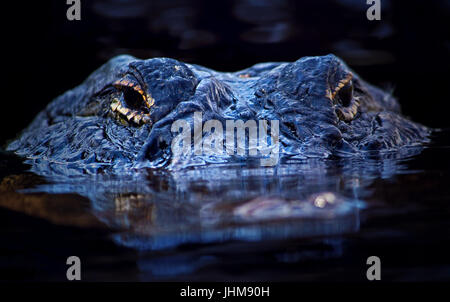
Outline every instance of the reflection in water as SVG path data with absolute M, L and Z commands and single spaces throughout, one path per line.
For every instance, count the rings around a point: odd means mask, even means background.
M 144 251 L 172 248 L 189 243 L 208 243 L 234 240 L 257 241 L 322 236 L 354 232 L 359 229 L 359 209 L 364 206 L 363 198 L 370 193 L 367 188 L 374 178 L 388 178 L 403 171 L 401 156 L 406 154 L 385 154 L 382 158 L 339 159 L 333 160 L 312 159 L 286 163 L 270 168 L 237 164 L 202 166 L 178 171 L 130 170 L 125 175 L 86 174 L 86 170 L 75 170 L 75 168 L 47 163 L 43 170 L 40 162 L 32 168 L 41 175 L 46 171 L 49 182 L 27 191 L 43 191 L 49 193 L 77 193 L 88 198 L 91 202 L 92 211 L 99 219 L 118 232 L 113 237 L 118 244 Z M 421 150 L 409 148 L 407 155 L 413 155 Z M 61 175 L 79 175 L 67 178 Z
M 76 193 L 90 200 L 91 213 L 113 230 L 112 238 L 118 245 L 131 248 L 141 253 L 138 263 L 139 269 L 153 276 L 170 276 L 192 272 L 211 263 L 220 263 L 220 259 L 215 259 L 227 245 L 246 242 L 262 246 L 282 240 L 310 239 L 319 240 L 321 245 L 308 250 L 302 247 L 300 251 L 282 253 L 277 256 L 278 261 L 286 263 L 299 258 L 310 259 L 339 257 L 342 249 L 339 239 L 329 243 L 332 236 L 354 233 L 360 229 L 360 209 L 369 206 L 364 200 L 372 194 L 368 187 L 377 179 L 390 179 L 396 175 L 407 172 L 405 162 L 411 157 L 421 152 L 421 147 L 410 147 L 394 152 L 373 155 L 367 154 L 357 158 L 290 160 L 283 160 L 275 167 L 261 167 L 257 164 L 241 163 L 206 165 L 173 171 L 145 169 L 125 169 L 123 174 L 117 176 L 105 166 L 83 166 L 54 164 L 40 160 L 32 162 L 32 171 L 46 178 L 48 182 L 22 192 L 44 192 L 53 194 Z M 248 247 L 229 247 L 228 254 L 248 252 Z M 207 248 L 191 249 L 193 245 Z
M 21 192 L 44 192 L 54 194 L 76 193 L 90 200 L 90 212 L 113 231 L 112 238 L 118 245 L 134 249 L 140 253 L 137 264 L 145 280 L 160 276 L 176 276 L 196 271 L 200 268 L 221 262 L 221 255 L 247 255 L 247 260 L 253 257 L 254 251 L 276 245 L 282 239 L 292 243 L 301 238 L 318 241 L 318 246 L 303 246 L 292 251 L 282 251 L 275 255 L 278 262 L 283 263 L 295 262 L 299 259 L 327 259 L 339 257 L 344 249 L 338 235 L 358 232 L 360 225 L 360 210 L 371 205 L 364 201 L 370 198 L 372 193 L 369 187 L 376 179 L 391 179 L 396 175 L 409 172 L 405 164 L 410 157 L 419 153 L 423 148 L 408 148 L 398 152 L 358 158 L 289 160 L 281 161 L 277 167 L 262 167 L 250 163 L 209 165 L 174 171 L 143 169 L 131 169 L 120 175 L 111 174 L 105 166 L 81 167 L 51 163 L 42 161 L 32 162 L 32 172 L 46 177 L 47 182 L 32 189 L 25 189 Z M 252 248 L 238 244 L 251 243 L 257 246 Z M 256 262 L 266 261 L 255 257 Z

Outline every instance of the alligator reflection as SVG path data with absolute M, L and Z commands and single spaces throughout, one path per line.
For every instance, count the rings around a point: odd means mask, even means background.
M 292 162 L 286 161 L 273 168 L 263 168 L 256 164 L 231 164 L 203 166 L 177 171 L 149 170 L 129 170 L 125 175 L 112 175 L 102 172 L 106 169 L 97 167 L 97 174 L 89 175 L 90 169 L 79 170 L 55 164 L 34 163 L 33 172 L 46 176 L 50 182 L 27 191 L 43 191 L 49 193 L 77 193 L 90 199 L 93 214 L 113 229 L 118 230 L 113 237 L 118 244 L 144 251 L 172 248 L 189 243 L 211 243 L 229 241 L 261 241 L 334 235 L 355 232 L 359 230 L 359 211 L 365 204 L 363 200 L 371 193 L 368 187 L 374 178 L 389 178 L 404 171 L 403 163 L 407 158 L 420 152 L 420 148 L 408 148 L 399 153 L 390 153 L 376 158 L 314 159 Z

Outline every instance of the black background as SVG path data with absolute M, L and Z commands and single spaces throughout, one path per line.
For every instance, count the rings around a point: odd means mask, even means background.
M 392 91 L 400 101 L 404 114 L 430 127 L 448 127 L 449 121 L 447 108 L 449 88 L 448 82 L 450 41 L 449 36 L 449 19 L 450 5 L 448 1 L 382 1 L 381 21 L 368 21 L 366 17 L 367 4 L 363 0 L 319 1 L 181 1 L 147 1 L 131 0 L 127 2 L 115 0 L 91 1 L 81 0 L 81 21 L 68 21 L 66 17 L 67 1 L 37 1 L 8 3 L 3 8 L 4 61 L 2 109 L 0 143 L 15 137 L 48 102 L 58 95 L 82 82 L 90 73 L 114 55 L 126 53 L 142 58 L 165 56 L 226 71 L 234 71 L 262 61 L 292 61 L 306 55 L 319 55 L 334 53 L 343 58 L 357 73 L 370 82 Z

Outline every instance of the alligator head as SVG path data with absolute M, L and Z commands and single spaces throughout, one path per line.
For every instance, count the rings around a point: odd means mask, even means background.
M 88 77 L 82 84 L 58 97 L 41 112 L 19 138 L 9 144 L 8 149 L 36 161 L 46 161 L 85 166 L 97 166 L 106 165 L 116 167 L 142 165 L 153 167 L 181 165 L 186 166 L 193 163 L 242 161 L 248 159 L 251 152 L 234 154 L 225 152 L 211 156 L 195 152 L 195 146 L 175 160 L 172 141 L 178 136 L 172 125 L 179 120 L 186 121 L 185 125 L 194 125 L 196 115 L 201 114 L 200 127 L 210 120 L 220 121 L 225 125 L 227 121 L 277 121 L 276 125 L 267 122 L 267 130 L 277 128 L 277 157 L 300 159 L 311 157 L 356 156 L 390 151 L 425 142 L 429 133 L 428 129 L 403 117 L 398 103 L 393 96 L 365 82 L 334 55 L 302 58 L 292 63 L 263 63 L 235 73 L 222 73 L 201 66 L 186 64 L 173 59 L 163 58 L 141 60 L 125 55 L 113 58 Z M 196 134 L 195 125 L 187 132 Z M 200 139 L 204 142 L 212 137 L 207 135 Z

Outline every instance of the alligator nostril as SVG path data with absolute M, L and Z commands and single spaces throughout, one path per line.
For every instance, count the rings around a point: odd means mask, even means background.
M 323 139 L 331 145 L 335 145 L 342 140 L 342 133 L 337 128 L 333 127 L 329 127 L 329 128 L 324 129 L 322 135 Z
M 293 135 L 296 135 L 297 134 L 296 127 L 292 122 L 286 122 L 285 124 L 289 130 Z

